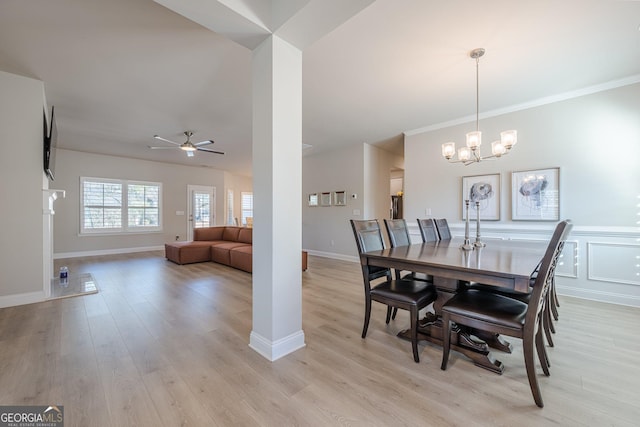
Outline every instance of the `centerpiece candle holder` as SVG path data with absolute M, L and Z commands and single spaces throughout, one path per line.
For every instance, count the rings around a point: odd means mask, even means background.
M 475 204 L 476 204 L 477 217 L 476 230 L 476 239 L 474 243 L 475 248 L 476 247 L 485 247 L 486 245 L 485 243 L 480 241 L 481 236 L 480 229 L 480 211 L 479 206 L 480 202 L 476 200 Z
M 464 242 L 460 249 L 462 249 L 466 251 L 474 250 L 474 246 L 471 244 L 469 234 L 469 199 L 465 200 L 466 210 L 465 234 Z

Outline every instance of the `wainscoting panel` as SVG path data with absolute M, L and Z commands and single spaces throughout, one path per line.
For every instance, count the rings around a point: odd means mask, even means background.
M 608 282 L 629 284 L 630 285 L 640 285 L 640 245 L 632 244 L 614 243 L 588 242 L 588 279 Z

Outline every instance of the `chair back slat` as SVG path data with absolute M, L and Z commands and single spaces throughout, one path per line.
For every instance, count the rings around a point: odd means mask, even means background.
M 443 219 L 437 219 L 435 220 L 436 228 L 438 232 L 441 241 L 442 240 L 450 240 L 452 236 L 451 235 L 449 227 L 446 218 L 441 218 Z
M 385 225 L 387 230 L 391 247 L 406 246 L 410 245 L 411 243 L 410 237 L 406 223 L 405 219 L 384 219 Z
M 431 217 L 427 219 L 417 219 L 418 225 L 419 226 L 423 242 L 434 242 L 440 240 L 438 232 L 434 221 Z

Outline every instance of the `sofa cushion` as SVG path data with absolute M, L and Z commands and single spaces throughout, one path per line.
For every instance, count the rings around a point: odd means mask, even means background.
M 226 227 L 222 226 L 218 227 L 214 227 L 194 228 L 194 236 L 193 241 L 210 241 L 223 240 L 223 234 Z
M 238 242 L 226 242 L 213 246 L 212 245 L 210 249 L 211 255 L 211 260 L 215 262 L 227 265 L 231 264 L 230 263 L 230 250 L 234 248 L 248 245 Z
M 248 244 L 252 244 L 252 228 L 241 228 L 238 236 L 237 241 L 240 242 Z
M 231 241 L 235 242 L 238 241 L 238 236 L 241 229 L 240 227 L 224 227 L 224 231 L 222 236 L 222 240 Z
M 248 245 L 233 248 L 229 251 L 230 259 L 230 266 L 250 273 L 252 272 L 252 246 Z

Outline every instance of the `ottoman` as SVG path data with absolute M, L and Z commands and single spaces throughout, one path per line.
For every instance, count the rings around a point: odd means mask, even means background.
M 202 242 L 195 241 L 191 242 L 183 242 L 165 243 L 165 255 L 168 260 L 178 264 L 184 264 L 202 262 L 211 260 L 211 242 L 203 241 Z

